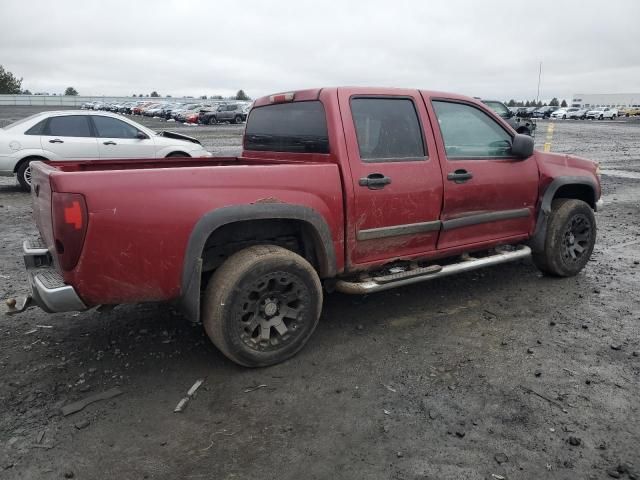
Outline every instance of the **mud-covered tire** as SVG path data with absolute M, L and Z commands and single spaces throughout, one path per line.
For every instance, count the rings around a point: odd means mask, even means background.
M 544 273 L 553 276 L 566 277 L 573 276 L 580 272 L 588 262 L 594 248 L 596 237 L 596 224 L 594 212 L 585 201 L 574 199 L 558 199 L 553 201 L 550 215 L 548 221 L 544 249 L 540 252 L 534 252 L 533 257 L 534 264 Z
M 223 354 L 236 363 L 248 367 L 262 367 L 279 363 L 295 355 L 307 342 L 317 326 L 322 306 L 323 294 L 320 280 L 314 268 L 303 258 L 295 253 L 281 247 L 272 245 L 260 245 L 247 248 L 229 257 L 213 275 L 206 288 L 203 301 L 202 316 L 204 327 L 210 339 Z

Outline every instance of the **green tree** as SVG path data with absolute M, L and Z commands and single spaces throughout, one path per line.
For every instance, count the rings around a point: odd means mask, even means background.
M 223 99 L 223 96 L 219 95 L 213 95 L 208 98 L 212 99 L 221 100 Z
M 538 101 L 536 105 L 539 108 L 545 105 L 543 103 L 542 101 Z
M 31 90 L 26 89 L 21 92 L 22 95 L 31 95 L 33 94 L 29 91 Z
M 0 67 L 0 94 L 21 94 L 21 88 L 22 78 L 19 79 L 10 72 L 5 70 L 1 64 Z
M 138 97 L 144 97 L 144 94 L 139 94 Z
M 155 91 L 151 92 L 150 97 L 160 97 L 160 95 L 154 90 Z
M 517 104 L 516 103 L 514 99 L 510 99 L 507 104 L 508 107 L 513 107 Z
M 552 97 L 554 98 L 549 102 L 549 106 L 559 106 L 559 101 L 556 97 Z
M 78 94 L 77 90 L 73 87 L 67 87 L 64 94 L 66 96 L 77 96 Z
M 236 100 L 250 100 L 250 99 L 241 88 L 237 93 L 235 97 Z
M 525 107 L 529 107 L 531 106 L 530 101 L 527 100 L 524 105 Z
M 138 96 L 135 94 L 134 94 L 131 96 L 135 98 Z
M 560 105 L 562 108 L 563 106 L 563 108 L 568 106 L 566 101 L 567 100 L 563 99 Z

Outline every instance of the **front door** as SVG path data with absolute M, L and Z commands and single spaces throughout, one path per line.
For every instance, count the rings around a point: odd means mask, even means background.
M 442 230 L 438 243 L 438 249 L 481 244 L 489 241 L 512 238 L 528 234 L 533 224 L 539 181 L 535 155 L 525 159 L 515 158 L 511 153 L 512 134 L 481 106 L 456 100 L 438 99 L 426 99 L 431 116 L 440 130 L 437 140 L 441 160 L 444 189 L 444 201 L 442 213 Z
M 439 219 L 442 197 L 442 184 L 440 168 L 424 104 L 417 90 L 399 90 L 392 95 L 376 95 L 366 88 L 339 89 L 339 98 L 353 187 L 350 218 L 354 219 L 349 225 L 347 253 L 349 263 L 356 266 L 416 255 L 435 250 L 440 224 Z
M 88 116 L 84 115 L 63 115 L 50 117 L 44 127 L 40 140 L 42 149 L 46 152 L 50 160 L 83 159 L 96 159 L 99 157 L 97 141 L 92 131 Z
M 98 146 L 101 159 L 120 158 L 155 158 L 156 147 L 154 140 L 147 135 L 128 123 L 116 118 L 97 115 L 91 117 L 93 121 L 98 139 Z

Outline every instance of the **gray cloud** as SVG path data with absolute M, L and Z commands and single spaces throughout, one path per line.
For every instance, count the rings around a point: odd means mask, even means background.
M 640 31 L 636 25 L 640 14 L 640 1 L 620 0 L 606 2 L 538 0 L 534 2 L 453 0 L 443 1 L 323 1 L 285 0 L 269 2 L 251 1 L 161 0 L 138 1 L 2 0 L 3 27 L 0 31 L 0 64 L 24 79 L 23 87 L 35 91 L 61 92 L 71 84 L 84 95 L 148 93 L 152 90 L 174 95 L 230 94 L 242 87 L 251 97 L 297 88 L 336 85 L 366 85 L 401 86 L 450 91 L 495 98 L 535 98 L 539 61 L 543 62 L 542 98 L 569 98 L 574 92 L 640 92 Z

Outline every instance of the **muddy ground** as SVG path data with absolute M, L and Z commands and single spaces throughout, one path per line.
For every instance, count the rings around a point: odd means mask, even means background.
M 640 208 L 640 122 L 554 122 L 553 151 L 571 152 L 602 161 L 606 209 L 598 214 L 599 238 L 592 260 L 582 274 L 570 279 L 544 278 L 528 260 L 364 297 L 328 294 L 319 327 L 304 350 L 285 364 L 252 371 L 232 364 L 209 343 L 200 326 L 189 324 L 179 313 L 164 305 L 121 306 L 110 312 L 48 315 L 34 308 L 16 317 L 0 317 L 0 478 L 13 479 L 273 479 L 390 479 L 596 479 L 640 475 Z M 0 180 L 0 299 L 28 292 L 20 251 L 22 238 L 34 233 L 29 197 L 19 191 L 12 178 Z M 190 131 L 218 154 L 236 153 L 240 144 L 241 126 L 175 127 Z M 66 417 L 59 412 L 62 406 L 117 386 L 124 393 Z M 206 380 L 183 413 L 172 413 L 177 403 L 199 377 Z M 542 121 L 536 143 L 542 145 L 548 123 Z M 626 461 L 632 474 L 612 471 Z M 0 109 L 0 118 L 16 115 L 15 109 Z

